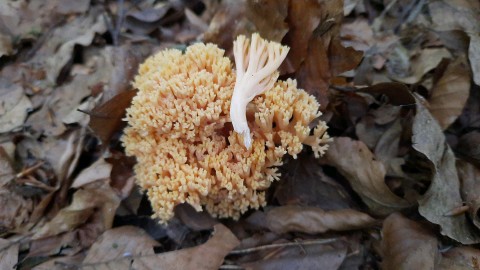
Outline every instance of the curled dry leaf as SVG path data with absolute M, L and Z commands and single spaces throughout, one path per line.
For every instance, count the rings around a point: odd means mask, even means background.
M 9 240 L 3 239 L 0 238 L 0 269 L 15 269 L 18 262 L 19 246 L 21 245 L 18 243 L 13 243 Z
M 462 112 L 470 93 L 470 71 L 464 58 L 460 57 L 454 62 L 453 62 L 448 66 L 443 75 L 434 85 L 430 96 L 428 100 L 429 102 L 429 109 L 434 118 L 438 121 L 440 125 L 444 130 L 453 123 Z
M 428 230 L 419 224 L 404 217 L 398 213 L 394 213 L 385 220 L 382 230 L 383 236 L 381 248 L 383 257 L 382 268 L 391 270 L 404 269 L 435 269 L 436 261 L 439 255 L 437 248 L 438 243 L 436 237 Z
M 339 231 L 358 229 L 371 226 L 376 220 L 364 213 L 351 209 L 344 209 L 325 211 L 322 209 L 314 207 L 303 207 L 291 205 L 289 206 L 283 206 L 274 208 L 268 211 L 266 219 L 268 228 L 272 231 L 278 234 L 292 232 L 301 232 L 313 234 L 323 233 L 330 230 Z
M 471 223 L 465 215 L 447 216 L 445 214 L 454 209 L 462 205 L 463 201 L 460 192 L 460 185 L 455 164 L 455 157 L 453 152 L 446 142 L 445 137 L 441 128 L 437 122 L 421 102 L 416 96 L 417 102 L 416 109 L 417 111 L 413 123 L 412 147 L 427 159 L 432 169 L 432 173 L 428 176 L 431 180 L 430 187 L 419 201 L 419 213 L 431 222 L 440 225 L 441 229 L 441 233 L 464 244 L 480 243 L 480 233 Z
M 376 160 L 373 154 L 362 141 L 355 141 L 347 137 L 336 137 L 326 154 L 327 163 L 335 168 L 348 180 L 354 191 L 356 191 L 374 214 L 385 215 L 400 209 L 408 207 L 412 204 L 394 194 L 385 183 L 384 179 L 386 174 L 386 170 L 383 163 Z
M 480 3 L 477 1 L 449 0 L 442 1 L 432 1 L 428 3 L 428 7 L 432 16 L 433 28 L 438 31 L 461 30 L 470 36 L 469 53 L 469 57 L 471 68 L 473 72 L 473 79 L 476 84 L 480 85 L 480 40 L 480 24 L 478 23 L 480 20 L 480 13 L 477 11 L 480 10 Z
M 458 159 L 456 163 L 458 172 L 461 185 L 461 190 L 462 198 L 466 204 L 469 208 L 469 214 L 470 218 L 476 226 L 480 229 L 480 170 L 473 165 L 467 162 Z
M 219 224 L 215 226 L 213 236 L 204 244 L 194 247 L 175 251 L 158 254 L 154 254 L 152 248 L 156 242 L 151 239 L 144 239 L 147 237 L 143 231 L 139 234 L 139 229 L 135 229 L 128 237 L 123 237 L 123 234 L 113 233 L 116 229 L 107 234 L 108 237 L 104 236 L 92 247 L 83 263 L 82 269 L 123 269 L 124 266 L 130 266 L 136 269 L 157 269 L 160 265 L 162 270 L 187 269 L 197 269 L 202 270 L 219 269 L 223 262 L 225 256 L 235 247 L 239 244 L 238 239 L 223 225 Z M 129 228 L 133 231 L 133 227 L 121 227 L 124 228 Z

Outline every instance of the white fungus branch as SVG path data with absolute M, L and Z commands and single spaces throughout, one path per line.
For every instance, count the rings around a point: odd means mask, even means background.
M 246 117 L 246 108 L 248 104 L 256 96 L 272 88 L 279 75 L 277 70 L 287 55 L 289 48 L 276 42 L 270 42 L 263 39 L 256 33 L 252 35 L 251 41 L 242 35 L 237 37 L 233 49 L 236 66 L 236 80 L 230 108 L 230 116 L 235 132 L 243 135 L 244 139 L 244 143 L 247 149 L 251 147 L 251 137 L 249 128 Z

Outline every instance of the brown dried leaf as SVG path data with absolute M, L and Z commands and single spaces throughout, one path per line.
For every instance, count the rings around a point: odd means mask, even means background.
M 298 246 L 290 247 L 281 247 L 266 254 L 262 259 L 252 262 L 242 264 L 242 266 L 249 270 L 253 269 L 272 270 L 308 269 L 325 270 L 333 270 L 340 269 L 340 267 L 347 257 L 348 246 L 342 244 L 334 245 L 316 244 L 318 245 L 303 245 L 300 241 L 299 245 L 303 247 L 298 249 Z
M 417 83 L 422 79 L 425 74 L 434 69 L 438 66 L 443 59 L 451 58 L 451 55 L 447 49 L 443 48 L 435 48 L 431 49 L 429 48 L 421 51 L 419 55 L 415 56 L 411 60 L 410 65 L 411 71 L 411 75 L 406 77 L 397 77 L 392 74 L 395 80 L 401 82 L 408 84 L 413 84 Z
M 0 100 L 2 101 L 0 104 L 0 133 L 8 132 L 16 129 L 23 125 L 28 113 L 28 111 L 32 109 L 32 104 L 29 99 L 24 93 L 23 89 L 20 85 L 16 85 L 8 83 L 0 79 Z
M 13 243 L 5 239 L 0 239 L 0 269 L 15 269 L 18 262 L 19 246 L 21 245 L 18 243 Z
M 330 230 L 339 231 L 351 230 L 369 227 L 376 221 L 373 218 L 366 214 L 352 209 L 344 209 L 325 211 L 323 209 L 314 207 L 304 207 L 289 205 L 274 208 L 268 211 L 266 219 L 268 228 L 272 231 L 278 234 L 293 232 L 301 232 L 313 234 L 323 233 Z
M 478 131 L 473 131 L 463 135 L 459 138 L 459 142 L 456 149 L 459 154 L 470 162 L 474 163 L 478 166 L 480 166 L 480 132 Z
M 472 33 L 470 36 L 470 43 L 468 52 L 471 69 L 472 69 L 473 77 L 475 84 L 480 85 L 480 34 L 477 33 L 476 35 Z
M 440 79 L 434 86 L 431 94 L 429 98 L 429 109 L 431 113 L 439 123 L 443 130 L 449 127 L 457 118 L 461 114 L 469 96 L 470 90 L 470 72 L 466 63 L 466 61 L 462 56 L 449 65 Z
M 12 190 L 8 189 L 4 187 L 5 188 L 0 188 L 0 232 L 12 230 L 19 227 L 27 222 L 34 207 L 32 199 L 27 199 L 19 195 Z
M 56 235 L 73 230 L 81 226 L 94 216 L 97 212 L 101 213 L 101 217 L 100 224 L 102 225 L 104 230 L 110 228 L 111 228 L 116 209 L 121 201 L 116 194 L 108 184 L 108 180 L 101 180 L 89 184 L 78 190 L 73 194 L 73 198 L 70 205 L 60 210 L 55 217 L 44 225 L 33 235 L 32 239 L 38 239 Z
M 122 239 L 124 244 L 118 242 L 120 235 L 110 235 L 99 240 L 94 249 L 90 250 L 89 254 L 83 263 L 82 269 L 122 269 L 121 266 L 131 266 L 136 269 L 158 269 L 159 265 L 163 270 L 176 269 L 196 269 L 203 270 L 218 269 L 222 264 L 225 256 L 235 247 L 239 244 L 238 240 L 223 224 L 217 224 L 212 238 L 205 243 L 196 247 L 158 254 L 154 254 L 152 247 L 156 242 L 152 240 L 148 240 L 146 245 L 143 241 L 139 243 L 138 236 L 133 235 L 133 239 Z M 127 249 L 124 247 L 133 244 L 138 243 L 141 249 L 133 249 L 134 247 Z M 120 252 L 111 249 L 116 246 L 119 247 Z M 130 252 L 126 255 L 124 251 Z
M 112 170 L 112 165 L 106 162 L 104 158 L 101 158 L 84 170 L 76 177 L 71 186 L 73 188 L 78 188 L 85 185 L 100 179 L 104 179 L 109 178 Z
M 462 205 L 463 200 L 460 194 L 460 185 L 455 164 L 455 155 L 446 142 L 445 137 L 441 128 L 426 108 L 422 105 L 421 100 L 417 98 L 416 113 L 413 124 L 412 147 L 427 159 L 432 169 L 431 177 L 431 184 L 428 190 L 419 201 L 419 213 L 431 222 L 440 225 L 442 230 L 441 233 L 464 244 L 480 243 L 480 234 L 476 228 L 471 224 L 465 214 L 453 216 L 446 216 L 445 214 L 454 209 Z
M 208 29 L 204 34 L 204 41 L 217 44 L 228 51 L 232 48 L 234 39 L 241 34 L 250 35 L 257 32 L 264 38 L 275 41 L 280 42 L 287 32 L 289 28 L 285 22 L 288 12 L 288 1 L 264 0 L 257 1 L 251 0 L 228 0 L 222 2 L 222 5 L 211 21 Z
M 457 247 L 450 249 L 445 252 L 441 254 L 442 256 L 441 260 L 438 266 L 438 269 L 443 270 L 476 270 L 480 269 L 480 250 L 476 249 L 472 247 L 462 246 L 464 247 Z
M 480 10 L 480 4 L 478 1 L 456 0 L 444 0 L 440 1 L 433 1 L 428 3 L 433 22 L 434 29 L 438 31 L 462 30 L 470 36 L 469 53 L 469 58 L 475 84 L 480 85 L 480 52 L 479 48 L 480 38 L 478 33 L 480 33 L 480 13 L 477 11 Z
M 458 172 L 461 185 L 461 190 L 462 198 L 466 204 L 469 208 L 469 212 L 470 218 L 476 226 L 480 229 L 480 170 L 471 164 L 467 162 L 461 160 L 457 160 L 456 164 Z
M 76 1 L 59 1 L 57 6 L 56 7 L 56 11 L 61 14 L 65 14 L 67 15 L 73 13 L 82 13 L 86 12 L 89 8 L 91 0 L 78 0 Z
M 394 213 L 385 220 L 382 230 L 383 235 L 382 244 L 382 254 L 383 252 L 382 268 L 395 270 L 398 269 L 435 269 L 437 258 L 438 260 L 437 240 L 435 236 L 428 230 L 419 224 L 404 217 L 398 213 Z
M 12 180 L 15 176 L 15 172 L 13 169 L 10 158 L 7 153 L 1 145 L 0 147 L 0 189 L 2 188 Z
M 317 159 L 312 156 L 304 155 L 300 155 L 298 159 L 290 160 L 284 165 L 285 173 L 282 172 L 281 179 L 276 187 L 274 195 L 281 205 L 296 204 L 306 206 L 314 206 L 326 210 L 332 210 L 350 208 L 354 204 L 345 188 L 333 179 L 328 176 L 323 172 L 322 168 Z
M 144 231 L 138 227 L 130 226 L 123 226 L 108 230 L 102 234 L 92 246 L 83 262 L 84 269 L 88 269 L 91 264 L 93 269 L 95 264 L 108 264 L 110 268 L 119 269 L 127 269 L 131 262 L 132 258 L 145 256 L 148 255 L 154 255 L 154 251 L 153 248 L 161 245 L 153 239 Z M 117 260 L 117 262 L 108 262 Z M 121 259 L 126 257 L 126 259 Z
M 89 125 L 93 130 L 95 134 L 99 137 L 104 145 L 108 145 L 108 143 L 115 132 L 119 131 L 124 124 L 122 120 L 125 114 L 126 108 L 129 107 L 132 99 L 135 95 L 137 91 L 128 91 L 122 92 L 111 99 L 105 103 L 96 107 L 89 113 L 91 118 Z
M 330 144 L 329 150 L 326 155 L 327 162 L 338 170 L 349 182 L 353 189 L 357 192 L 373 213 L 384 215 L 388 214 L 411 205 L 410 203 L 394 194 L 385 183 L 384 179 L 386 174 L 386 170 L 384 164 L 376 159 L 372 153 L 362 141 L 354 141 L 347 137 L 336 137 L 333 143 Z

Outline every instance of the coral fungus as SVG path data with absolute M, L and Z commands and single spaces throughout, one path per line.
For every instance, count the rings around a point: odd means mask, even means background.
M 164 50 L 149 58 L 140 66 L 134 85 L 139 90 L 127 112 L 128 126 L 122 139 L 127 154 L 137 158 L 135 169 L 138 184 L 146 190 L 157 218 L 162 222 L 168 221 L 173 215 L 174 205 L 187 202 L 200 212 L 203 207 L 214 216 L 237 218 L 250 208 L 256 208 L 265 205 L 265 190 L 280 176 L 276 168 L 282 164 L 282 157 L 287 153 L 295 157 L 302 149 L 304 144 L 309 145 L 318 158 L 327 148 L 326 124 L 320 120 L 313 130 L 309 125 L 320 115 L 318 102 L 304 91 L 296 88 L 296 81 L 292 80 L 274 82 L 277 77 L 264 81 L 266 88 L 245 107 L 245 123 L 252 134 L 251 147 L 245 147 L 242 135 L 234 132 L 229 112 L 237 76 L 230 61 L 216 45 L 198 43 L 187 48 L 185 53 L 174 49 Z

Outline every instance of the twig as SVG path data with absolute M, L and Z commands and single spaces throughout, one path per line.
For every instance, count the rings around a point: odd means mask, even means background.
M 295 246 L 300 246 L 300 247 L 308 245 L 315 245 L 326 244 L 338 241 L 338 239 L 336 238 L 327 238 L 329 239 L 324 239 L 310 240 L 299 242 L 293 242 L 285 243 L 273 244 L 255 247 L 251 248 L 236 250 L 231 251 L 228 255 L 237 255 L 251 253 L 263 250 L 265 250 L 282 247 Z

